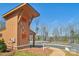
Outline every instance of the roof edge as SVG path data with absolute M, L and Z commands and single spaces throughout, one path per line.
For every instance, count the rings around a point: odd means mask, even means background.
M 9 14 L 12 12 L 13 12 L 18 9 L 25 5 L 26 5 L 26 3 L 22 3 L 19 5 L 15 7 L 17 8 L 14 8 L 6 13 L 4 14 L 3 15 L 4 18 Z
M 26 5 L 26 4 L 34 10 L 37 14 L 36 18 L 37 17 L 40 15 L 30 4 L 26 3 L 21 3 L 21 4 L 17 6 L 11 10 L 4 14 L 3 13 L 3 18 L 4 18 L 11 13 L 22 7 Z

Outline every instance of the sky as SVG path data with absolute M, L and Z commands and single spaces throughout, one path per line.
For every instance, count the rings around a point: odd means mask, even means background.
M 60 26 L 65 27 L 69 24 L 78 24 L 79 22 L 79 4 L 75 3 L 74 4 L 72 3 L 29 3 L 35 10 L 39 12 L 40 16 L 34 19 L 31 24 L 31 28 L 34 30 L 35 30 L 36 24 L 36 20 L 39 20 L 39 23 L 42 25 L 46 25 L 48 28 L 49 34 L 51 34 L 53 29 Z M 2 15 L 6 13 L 10 10 L 14 8 L 20 4 L 16 3 L 12 3 L 14 4 L 10 3 L 3 3 L 1 4 L 0 5 L 0 21 L 1 21 L 5 20 L 2 18 Z

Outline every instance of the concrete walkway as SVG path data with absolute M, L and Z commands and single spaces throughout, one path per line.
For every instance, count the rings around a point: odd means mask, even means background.
M 65 56 L 64 50 L 63 52 L 61 49 L 55 48 L 49 48 L 53 50 L 51 54 L 48 56 Z

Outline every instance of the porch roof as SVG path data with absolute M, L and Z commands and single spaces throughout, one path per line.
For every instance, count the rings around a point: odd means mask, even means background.
M 30 30 L 30 35 L 35 35 L 36 33 L 34 31 Z
M 16 10 L 20 10 L 19 9 L 24 7 L 25 9 L 25 7 L 29 8 L 29 11 L 34 13 L 31 13 L 35 16 L 32 17 L 36 17 L 40 15 L 39 14 L 32 6 L 27 3 L 21 3 L 21 4 L 8 12 L 3 15 L 4 18 L 10 15 L 16 11 Z

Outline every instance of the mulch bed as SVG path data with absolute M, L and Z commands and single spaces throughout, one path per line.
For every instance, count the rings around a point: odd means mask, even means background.
M 25 51 L 30 52 L 36 54 L 43 55 L 47 55 L 51 54 L 52 50 L 47 48 L 42 49 L 44 48 L 25 48 L 27 49 L 22 49 L 18 51 L 23 51 L 27 52 Z
M 47 55 L 51 54 L 52 50 L 47 48 L 44 48 L 44 51 L 43 48 L 24 48 L 26 49 L 21 49 L 16 51 L 6 52 L 0 53 L 0 56 L 15 56 L 13 55 L 17 52 L 21 52 L 21 51 L 25 53 L 29 52 L 40 56 L 49 56 Z

